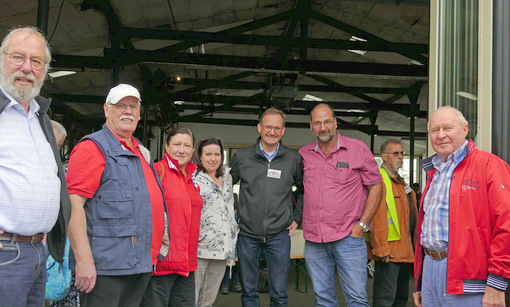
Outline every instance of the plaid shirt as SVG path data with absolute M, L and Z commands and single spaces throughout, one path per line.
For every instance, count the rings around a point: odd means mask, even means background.
M 432 162 L 437 170 L 432 179 L 428 190 L 423 201 L 424 219 L 422 224 L 421 245 L 427 248 L 438 250 L 447 249 L 449 238 L 449 202 L 451 179 L 453 172 L 459 163 L 466 157 L 468 151 L 467 140 L 462 146 L 454 152 L 448 156 L 447 161 L 443 162 L 441 157 L 437 155 L 433 157 Z

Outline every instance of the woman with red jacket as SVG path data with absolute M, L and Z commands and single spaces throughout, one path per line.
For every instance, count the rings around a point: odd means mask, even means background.
M 197 250 L 201 212 L 203 204 L 199 191 L 199 186 L 193 180 L 197 166 L 190 161 L 193 151 L 194 138 L 192 133 L 189 129 L 182 127 L 173 128 L 165 137 L 165 153 L 162 160 L 156 163 L 155 168 L 160 177 L 168 209 L 170 244 L 169 256 L 163 260 L 159 259 L 155 267 L 141 305 L 154 307 L 161 306 L 195 306 L 195 281 L 194 272 L 197 268 Z

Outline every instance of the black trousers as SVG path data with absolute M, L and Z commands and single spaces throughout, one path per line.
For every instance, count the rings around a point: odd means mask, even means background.
M 139 307 L 141 301 L 151 277 L 151 272 L 147 273 L 119 276 L 97 276 L 95 288 L 90 293 L 80 292 L 80 305 L 83 307 L 95 307 L 99 306 L 120 307 Z
M 145 307 L 193 307 L 196 305 L 195 300 L 195 281 L 194 272 L 190 272 L 188 277 L 176 274 L 172 274 L 159 276 L 152 276 L 140 306 Z
M 411 270 L 411 263 L 385 263 L 376 261 L 373 289 L 373 307 L 405 307 L 407 304 L 409 293 L 409 277 Z

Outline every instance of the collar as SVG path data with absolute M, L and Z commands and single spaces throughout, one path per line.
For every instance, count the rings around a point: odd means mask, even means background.
M 178 171 L 181 172 L 181 171 L 178 166 L 178 161 L 170 156 L 169 154 L 165 152 L 164 155 L 164 160 L 166 160 L 170 168 Z M 189 161 L 186 166 L 185 169 L 188 176 L 192 175 L 197 169 L 198 168 L 193 162 Z
M 277 147 L 273 153 L 268 153 L 264 150 L 261 142 L 261 138 L 259 138 L 259 147 L 262 153 L 267 157 L 275 156 L 278 152 L 280 147 L 280 143 L 281 141 L 278 142 Z
M 383 162 L 380 167 L 381 168 L 383 168 L 391 179 L 396 178 L 398 174 L 397 172 L 397 175 L 393 174 L 393 170 L 391 170 L 387 167 L 385 163 Z
M 444 163 L 449 164 L 453 162 L 454 164 L 458 164 L 459 163 L 467 156 L 469 152 L 468 141 L 466 140 L 463 145 L 456 150 L 448 156 L 446 162 L 443 162 L 441 157 L 439 155 L 435 155 L 432 159 L 432 162 L 434 166 L 434 168 L 440 169 L 441 165 Z
M 46 114 L 48 110 L 51 103 L 51 99 L 47 99 L 41 96 L 38 96 L 31 100 L 30 110 L 34 109 L 34 113 L 38 112 L 41 114 Z M 5 108 L 10 107 L 15 104 L 19 104 L 13 97 L 6 92 L 0 83 L 0 112 L 2 112 Z
M 340 135 L 338 131 L 336 132 L 337 136 L 337 140 L 336 149 L 335 148 L 332 152 L 338 151 L 341 147 L 346 148 L 343 144 L 345 144 L 345 141 L 343 141 L 343 137 Z M 313 150 L 317 152 L 318 151 L 320 147 L 319 145 L 319 141 L 317 139 L 316 144 Z

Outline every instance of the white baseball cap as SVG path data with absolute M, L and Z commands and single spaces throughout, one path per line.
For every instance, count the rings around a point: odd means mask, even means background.
M 137 98 L 141 103 L 140 95 L 139 91 L 134 87 L 130 85 L 126 84 L 120 84 L 110 89 L 106 99 L 106 103 L 114 105 L 119 102 L 123 98 L 131 96 Z

